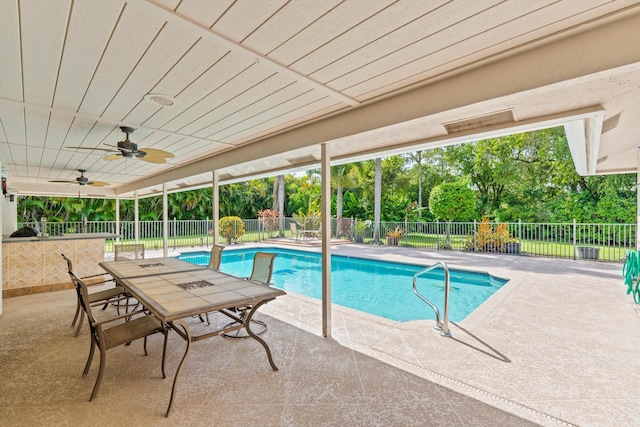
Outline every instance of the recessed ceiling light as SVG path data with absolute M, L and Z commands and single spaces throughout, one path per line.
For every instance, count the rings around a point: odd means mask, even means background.
M 172 97 L 160 94 L 148 94 L 144 96 L 145 100 L 157 106 L 164 107 L 172 107 L 178 105 L 179 101 Z

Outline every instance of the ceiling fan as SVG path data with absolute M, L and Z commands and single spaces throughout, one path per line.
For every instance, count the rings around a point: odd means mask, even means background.
M 83 186 L 87 185 L 91 186 L 100 187 L 111 185 L 109 183 L 97 181 L 91 181 L 83 175 L 86 170 L 82 169 L 77 170 L 82 174 L 74 180 L 49 180 L 49 182 L 54 183 L 72 183 L 77 184 Z
M 109 161 L 121 159 L 136 158 L 151 163 L 161 164 L 166 163 L 166 159 L 172 158 L 176 157 L 172 153 L 158 149 L 148 148 L 138 149 L 137 144 L 130 141 L 128 136 L 135 130 L 131 127 L 121 126 L 120 129 L 124 132 L 126 136 L 124 140 L 117 143 L 118 145 L 104 144 L 115 148 L 109 149 L 94 147 L 66 147 L 69 148 L 82 149 L 99 150 L 116 153 L 107 155 L 102 159 Z

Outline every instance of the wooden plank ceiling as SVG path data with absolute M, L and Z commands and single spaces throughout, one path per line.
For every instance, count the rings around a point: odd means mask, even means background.
M 208 182 L 211 169 L 219 170 L 225 182 L 317 165 L 320 142 L 332 143 L 332 151 L 341 161 L 414 148 L 419 141 L 455 141 L 447 136 L 443 123 L 503 110 L 515 111 L 513 120 L 524 120 L 603 104 L 606 100 L 594 95 L 590 99 L 574 98 L 572 104 L 542 107 L 552 99 L 531 91 L 543 87 L 561 101 L 564 76 L 548 74 L 544 86 L 535 74 L 523 75 L 522 98 L 515 89 L 503 94 L 500 87 L 475 80 L 474 94 L 450 91 L 450 96 L 418 99 L 415 91 L 524 53 L 544 43 L 556 42 L 637 13 L 637 1 L 573 0 L 508 1 L 498 0 L 322 0 L 217 0 L 108 0 L 0 0 L 0 158 L 11 188 L 20 194 L 79 194 L 129 197 L 134 189 L 144 196 L 158 191 L 160 182 L 168 182 L 171 190 Z M 125 137 L 119 126 L 133 127 L 130 139 L 143 148 L 166 150 L 175 156 L 161 164 L 135 159 L 103 160 L 110 152 L 88 148 L 110 149 Z M 53 180 L 74 180 L 84 168 L 89 179 L 111 183 L 106 188 L 49 183 Z M 627 68 L 605 78 L 637 91 L 632 70 Z M 567 77 L 588 91 L 590 84 L 611 95 L 611 86 L 577 75 Z M 615 68 L 636 66 L 636 62 L 616 58 Z M 169 107 L 156 104 L 154 94 L 175 104 Z M 405 95 L 406 112 L 396 107 Z M 456 87 L 466 87 L 468 81 L 462 79 Z

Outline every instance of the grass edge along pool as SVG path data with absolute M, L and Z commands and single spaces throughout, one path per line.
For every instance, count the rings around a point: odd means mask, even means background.
M 434 311 L 414 294 L 412 286 L 414 274 L 429 266 L 340 255 L 332 255 L 332 303 L 396 321 L 426 320 L 435 318 Z M 279 248 L 244 248 L 225 250 L 222 255 L 221 270 L 240 277 L 248 277 L 251 273 L 254 254 L 258 252 L 276 253 L 272 284 L 286 291 L 321 299 L 321 253 Z M 453 321 L 461 321 L 504 285 L 508 280 L 496 277 L 484 272 L 450 269 L 450 295 L 449 318 Z M 444 274 L 442 269 L 436 269 L 418 278 L 417 285 L 419 292 L 436 305 L 442 313 L 444 294 Z M 184 252 L 178 258 L 200 265 L 208 265 L 210 251 Z

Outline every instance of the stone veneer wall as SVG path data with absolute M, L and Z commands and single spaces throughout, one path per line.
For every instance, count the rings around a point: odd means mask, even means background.
M 104 261 L 104 238 L 94 239 L 64 240 L 44 239 L 36 241 L 2 243 L 2 298 L 73 288 L 67 270 L 67 264 L 60 254 L 63 253 L 72 260 L 75 273 L 82 277 L 97 274 L 104 274 L 104 270 L 97 263 Z

